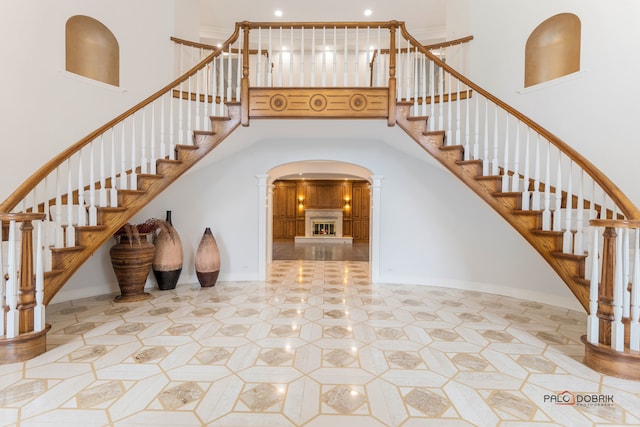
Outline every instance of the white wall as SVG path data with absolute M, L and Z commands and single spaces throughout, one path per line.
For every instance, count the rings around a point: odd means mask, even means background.
M 0 75 L 3 87 L 0 103 L 2 158 L 0 165 L 0 199 L 4 199 L 38 168 L 61 151 L 106 122 L 127 110 L 171 81 L 173 66 L 173 44 L 169 39 L 173 34 L 174 0 L 138 0 L 134 2 L 119 0 L 104 2 L 77 0 L 58 0 L 54 2 L 34 0 L 3 0 L 0 4 L 0 55 L 3 59 Z M 88 15 L 100 21 L 112 31 L 120 45 L 120 89 L 101 84 L 65 72 L 65 26 L 67 19 L 74 15 Z
M 485 0 L 479 1 L 455 0 L 447 3 L 450 38 L 471 34 L 475 37 L 471 44 L 471 79 L 492 93 L 524 113 L 574 147 L 610 177 L 631 199 L 636 205 L 640 205 L 640 188 L 637 184 L 638 174 L 637 160 L 640 155 L 640 138 L 637 126 L 637 112 L 634 106 L 640 94 L 637 78 L 640 67 L 640 25 L 640 2 L 633 0 L 621 0 L 614 2 L 599 2 L 576 0 L 549 0 L 531 1 Z M 521 92 L 524 84 L 524 50 L 526 41 L 532 31 L 542 22 L 553 15 L 566 12 L 576 14 L 581 19 L 581 70 L 577 75 Z

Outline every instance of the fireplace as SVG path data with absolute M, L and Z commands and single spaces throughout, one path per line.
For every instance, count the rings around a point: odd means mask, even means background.
M 344 243 L 352 243 L 352 237 L 344 237 L 342 228 L 343 222 L 343 209 L 307 209 L 305 212 L 305 237 L 297 236 L 294 242 L 321 242 Z

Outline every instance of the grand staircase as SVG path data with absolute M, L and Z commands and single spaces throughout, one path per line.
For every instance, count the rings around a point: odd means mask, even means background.
M 220 49 L 173 39 L 195 59 L 175 81 L 72 146 L 45 165 L 0 205 L 0 222 L 2 226 L 2 306 L 5 314 L 0 325 L 0 364 L 25 360 L 46 351 L 45 307 L 88 257 L 145 205 L 220 144 L 239 125 L 249 126 L 253 118 L 365 118 L 386 120 L 389 126 L 398 126 L 510 223 L 543 257 L 567 285 L 589 315 L 589 326 L 585 340 L 585 361 L 590 367 L 612 375 L 640 379 L 640 292 L 634 284 L 640 282 L 640 212 L 610 180 L 564 142 L 464 77 L 463 54 L 471 38 L 430 46 L 420 45 L 397 20 L 386 23 L 353 23 L 329 24 L 298 23 L 290 25 L 241 22 Z M 327 41 L 327 33 L 334 48 L 317 51 L 313 40 Z M 287 63 L 283 51 L 283 38 L 299 50 L 292 49 Z

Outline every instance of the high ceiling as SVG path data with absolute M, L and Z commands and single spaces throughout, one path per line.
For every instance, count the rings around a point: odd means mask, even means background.
M 446 22 L 446 0 L 319 0 L 200 0 L 201 8 L 201 35 L 207 42 L 214 43 L 220 42 L 231 34 L 235 22 L 246 21 L 275 22 L 366 21 L 383 21 L 396 20 L 405 22 L 408 30 L 421 42 L 431 42 L 444 39 Z M 275 10 L 281 10 L 283 14 L 280 18 L 274 15 Z M 369 16 L 363 15 L 367 8 L 373 13 Z

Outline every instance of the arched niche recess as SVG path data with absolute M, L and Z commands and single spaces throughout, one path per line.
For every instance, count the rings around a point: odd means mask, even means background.
M 66 50 L 66 70 L 76 74 L 115 86 L 119 86 L 119 44 L 112 32 L 102 23 L 88 16 L 77 15 L 68 19 L 65 28 Z
M 554 16 L 541 23 L 530 35 L 526 43 L 525 56 L 525 79 L 524 86 L 528 87 L 579 71 L 580 67 L 580 50 L 581 22 L 575 14 L 563 13 Z

